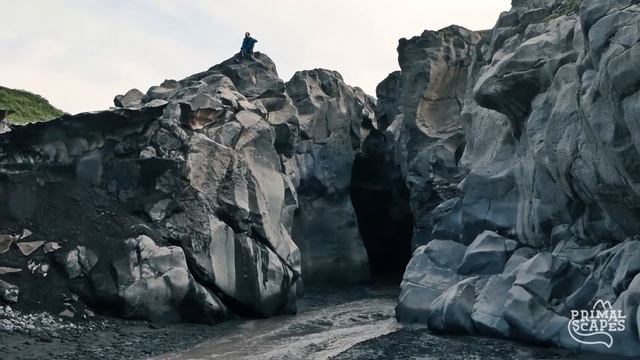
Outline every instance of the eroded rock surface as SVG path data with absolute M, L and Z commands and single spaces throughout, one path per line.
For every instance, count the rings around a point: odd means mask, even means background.
M 511 11 L 502 13 L 494 29 L 476 33 L 453 27 L 401 41 L 398 48 L 401 73 L 394 73 L 379 86 L 378 120 L 394 143 L 389 148 L 402 166 L 404 179 L 412 195 L 412 213 L 416 216 L 415 245 L 442 238 L 470 245 L 456 275 L 448 277 L 456 282 L 435 301 L 430 294 L 422 298 L 431 305 L 424 305 L 409 319 L 422 320 L 442 332 L 463 332 L 508 337 L 575 348 L 636 356 L 640 355 L 640 340 L 636 310 L 634 277 L 638 274 L 633 237 L 639 234 L 640 217 L 638 180 L 640 159 L 638 116 L 638 62 L 640 9 L 635 1 L 565 1 L 559 0 L 513 1 Z M 598 300 L 608 301 L 628 314 L 626 331 L 613 334 L 613 347 L 578 344 L 567 332 L 571 309 L 592 309 Z M 424 256 L 417 252 L 408 267 L 398 307 L 398 318 L 404 320 L 405 308 L 419 302 L 405 296 L 414 284 L 405 280 L 432 273 L 431 264 L 414 265 Z M 437 191 L 437 178 L 457 191 Z
M 299 129 L 297 134 L 300 138 L 292 156 L 283 158 L 284 168 L 297 192 L 299 208 L 292 221 L 293 237 L 303 253 L 303 271 L 311 281 L 329 281 L 333 283 L 355 282 L 368 279 L 369 273 L 367 254 L 360 236 L 356 215 L 350 197 L 351 174 L 355 157 L 360 151 L 364 137 L 363 120 L 373 116 L 374 100 L 359 89 L 345 85 L 339 73 L 317 69 L 296 73 L 286 86 L 286 91 L 298 112 Z
M 180 81 L 167 80 L 144 93 L 135 89 L 114 98 L 115 107 L 107 111 L 64 116 L 54 121 L 15 127 L 0 136 L 0 226 L 14 232 L 28 224 L 35 241 L 56 241 L 62 248 L 51 255 L 34 252 L 31 259 L 18 258 L 14 249 L 1 256 L 15 266 L 36 259 L 60 264 L 51 274 L 57 287 L 68 283 L 87 304 L 119 316 L 165 321 L 196 321 L 212 323 L 225 319 L 232 313 L 263 317 L 296 311 L 296 296 L 302 291 L 303 279 L 354 282 L 368 279 L 368 263 L 349 193 L 351 169 L 363 139 L 362 119 L 373 115 L 374 100 L 359 89 L 346 85 L 338 73 L 320 69 L 296 73 L 287 84 L 279 78 L 274 63 L 264 54 L 256 53 L 252 60 L 231 59 Z M 29 278 L 12 275 L 19 286 Z

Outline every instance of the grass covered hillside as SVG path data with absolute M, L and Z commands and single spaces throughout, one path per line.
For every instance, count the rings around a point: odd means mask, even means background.
M 11 89 L 0 86 L 0 110 L 8 110 L 13 112 L 6 119 L 13 123 L 24 123 L 42 121 L 47 121 L 63 115 L 62 111 L 54 107 L 44 98 L 38 95 L 26 91 Z

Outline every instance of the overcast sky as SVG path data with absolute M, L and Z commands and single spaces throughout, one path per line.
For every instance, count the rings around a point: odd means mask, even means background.
M 143 91 L 167 79 L 179 79 L 208 68 L 230 57 L 238 51 L 244 32 L 249 30 L 258 41 L 256 50 L 267 53 L 275 62 L 281 78 L 288 80 L 295 71 L 316 68 L 326 68 L 339 71 L 349 84 L 361 87 L 371 95 L 375 95 L 375 86 L 389 73 L 398 68 L 396 50 L 398 38 L 418 35 L 425 29 L 436 30 L 455 23 L 477 31 L 493 27 L 500 13 L 509 9 L 510 0 L 255 0 L 0 0 L 0 85 L 39 93 L 49 99 L 52 104 L 69 113 L 104 109 L 112 105 L 113 96 L 135 87 Z

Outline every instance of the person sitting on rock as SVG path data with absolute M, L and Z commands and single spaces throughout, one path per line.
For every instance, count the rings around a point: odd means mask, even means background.
M 240 57 L 242 58 L 249 57 L 253 54 L 253 50 L 254 46 L 257 41 L 257 40 L 251 37 L 249 32 L 246 32 L 242 44 L 240 51 Z

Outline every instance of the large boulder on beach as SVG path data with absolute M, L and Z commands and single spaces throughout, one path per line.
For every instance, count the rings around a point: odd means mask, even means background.
M 462 276 L 457 274 L 457 267 L 464 255 L 465 250 L 464 246 L 452 241 L 433 240 L 428 244 L 417 249 L 407 267 L 401 285 L 401 291 L 396 309 L 396 315 L 399 320 L 407 322 L 425 322 L 430 313 L 429 306 L 431 302 L 437 298 L 444 292 L 463 278 Z
M 148 236 L 142 235 L 136 238 L 129 239 L 124 242 L 125 252 L 111 260 L 111 268 L 116 274 L 102 273 L 98 270 L 91 275 L 94 287 L 100 289 L 95 300 L 104 306 L 111 302 L 109 309 L 121 309 L 118 315 L 129 318 L 138 318 L 164 322 L 181 321 L 189 321 L 207 323 L 215 323 L 227 318 L 229 313 L 225 305 L 211 292 L 197 282 L 190 273 L 183 250 L 176 246 L 160 247 Z M 104 285 L 112 281 L 113 288 L 109 289 Z
M 475 326 L 471 316 L 476 298 L 476 282 L 480 279 L 477 277 L 472 277 L 461 281 L 448 289 L 441 295 L 430 303 L 429 310 L 429 315 L 427 322 L 430 330 L 439 333 L 475 334 Z
M 523 339 L 529 338 L 541 342 L 548 342 L 557 337 L 561 329 L 566 326 L 568 319 L 558 314 L 558 308 L 562 302 L 569 298 L 584 285 L 588 278 L 580 269 L 564 259 L 558 258 L 548 253 L 540 253 L 520 266 L 518 270 L 512 287 L 507 294 L 504 306 L 504 318 L 509 325 L 512 332 Z M 572 307 L 579 308 L 587 305 L 592 298 L 588 297 L 581 303 L 572 304 Z M 556 312 L 549 308 L 556 306 Z
M 368 278 L 367 255 L 358 232 L 357 221 L 349 195 L 351 166 L 362 142 L 361 123 L 364 114 L 373 114 L 374 100 L 359 89 L 348 86 L 337 72 L 319 69 L 298 73 L 287 83 L 280 79 L 273 63 L 266 54 L 255 53 L 252 59 L 232 59 L 181 80 L 166 80 L 144 92 L 134 89 L 115 97 L 113 109 L 65 116 L 50 122 L 19 126 L 0 136 L 0 226 L 9 230 L 20 229 L 20 222 L 29 222 L 36 241 L 56 241 L 62 248 L 55 254 L 33 253 L 32 259 L 15 258 L 14 250 L 7 253 L 12 265 L 26 266 L 27 260 L 54 261 L 63 265 L 50 273 L 65 277 L 56 286 L 66 283 L 95 309 L 121 316 L 172 321 L 217 321 L 226 317 L 227 306 L 242 315 L 263 316 L 296 312 L 296 295 L 303 291 L 303 280 L 358 282 Z M 143 277 L 124 270 L 130 267 L 150 269 Z M 18 285 L 31 282 L 27 275 L 11 275 Z M 108 269 L 120 263 L 117 277 Z M 74 221 L 59 221 L 59 213 Z M 165 259 L 176 268 L 164 264 Z M 125 254 L 125 261 L 116 252 Z

